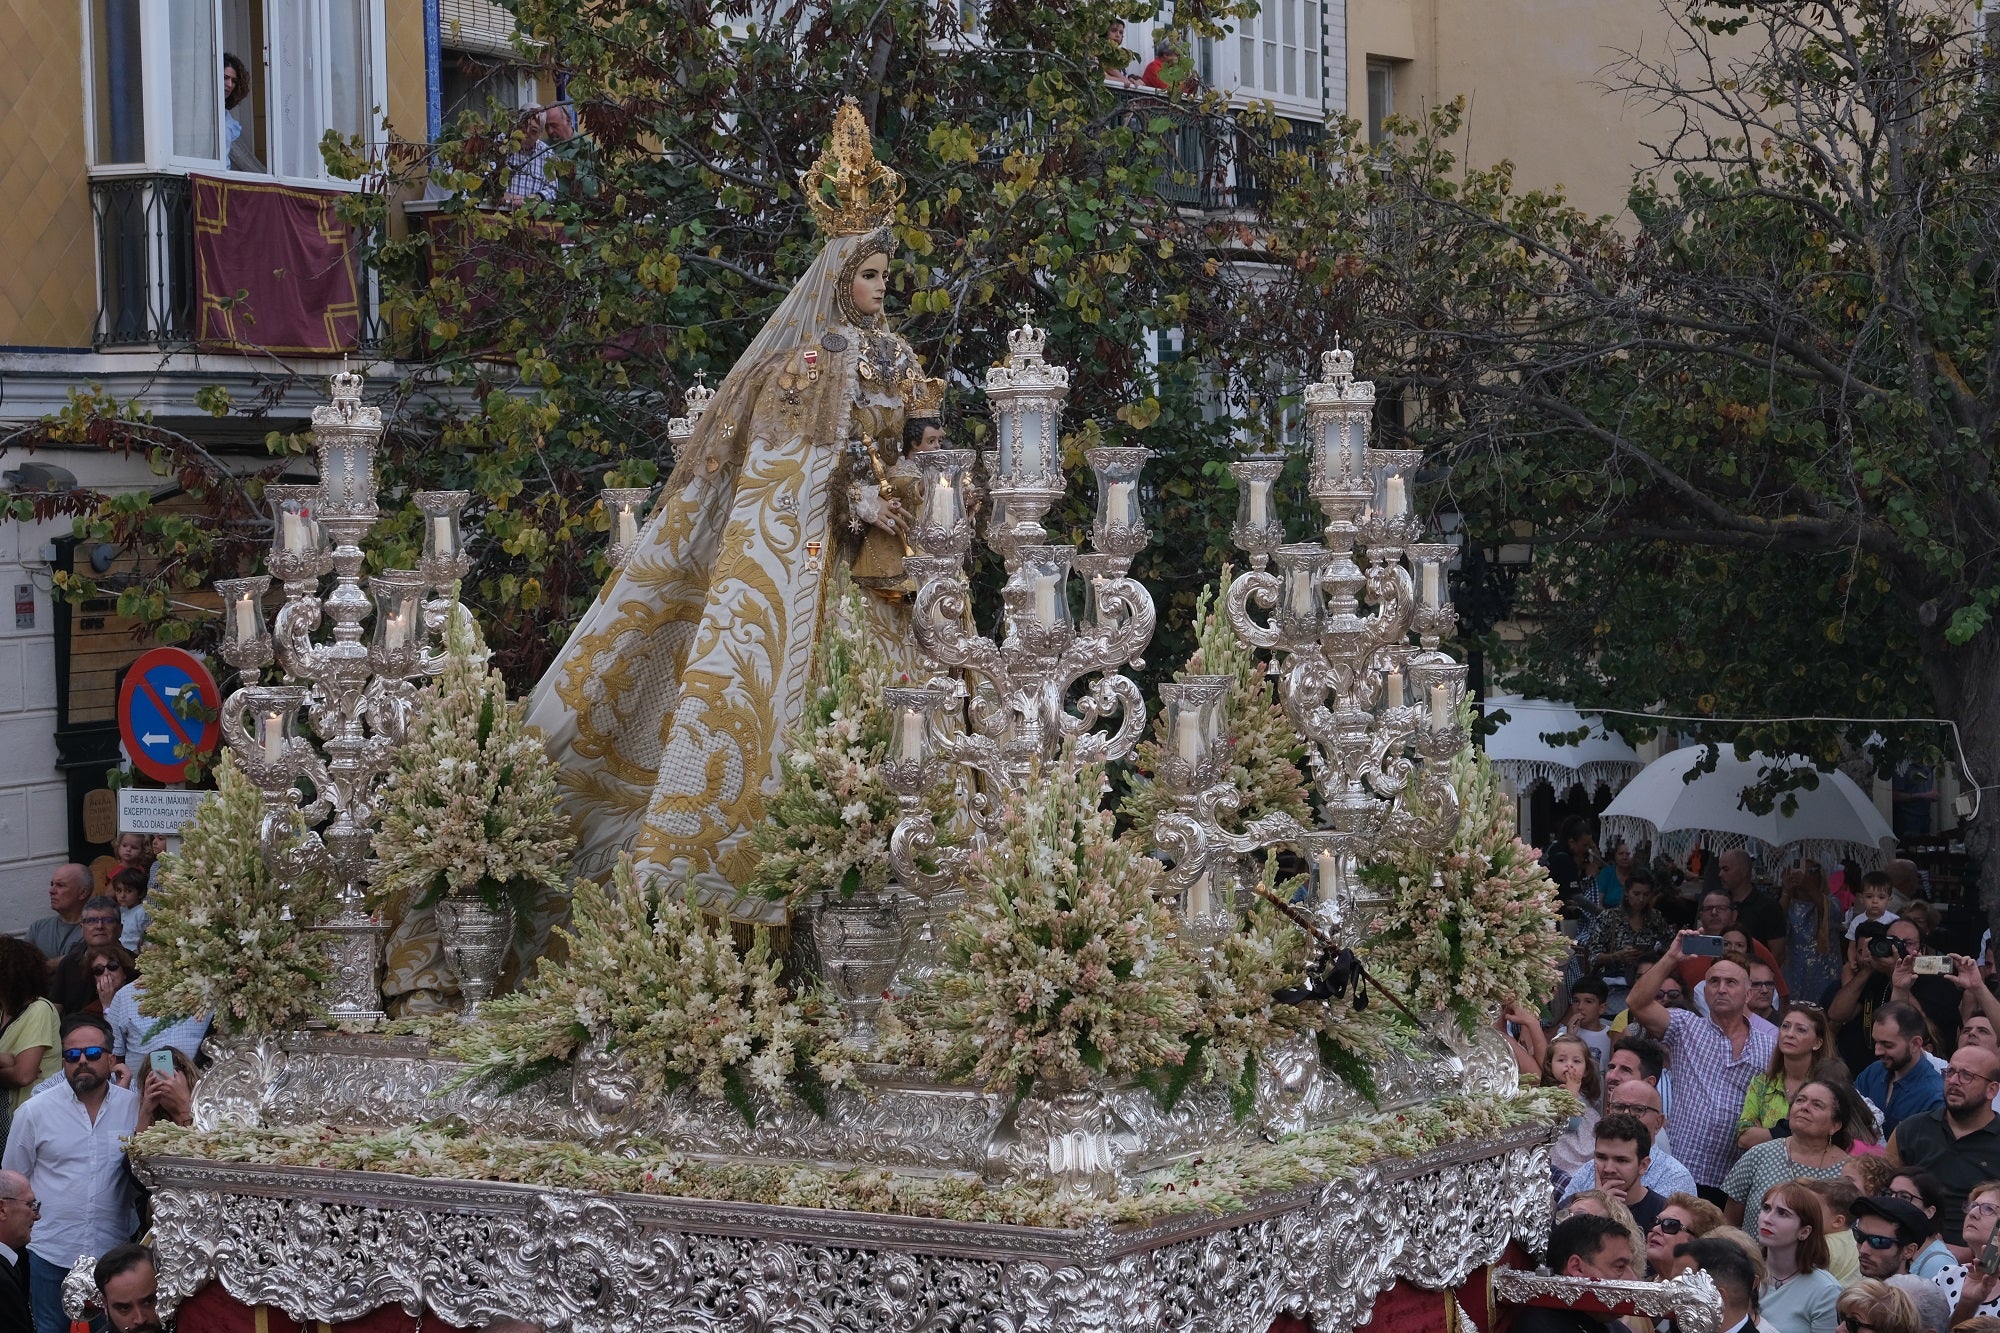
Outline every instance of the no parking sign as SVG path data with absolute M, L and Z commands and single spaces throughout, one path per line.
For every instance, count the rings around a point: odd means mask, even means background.
M 158 647 L 145 652 L 129 667 L 120 691 L 117 714 L 122 740 L 134 766 L 149 778 L 168 783 L 185 781 L 188 761 L 176 755 L 176 747 L 189 746 L 197 754 L 215 750 L 221 735 L 219 720 L 220 694 L 215 680 L 201 660 L 180 648 Z M 192 690 L 211 721 L 187 717 L 178 706 L 187 690 Z

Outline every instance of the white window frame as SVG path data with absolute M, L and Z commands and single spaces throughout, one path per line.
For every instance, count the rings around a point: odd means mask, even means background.
M 1321 121 L 1329 105 L 1327 66 L 1327 0 L 1263 0 L 1258 14 L 1249 20 L 1225 23 L 1225 37 L 1204 41 L 1205 76 L 1216 88 L 1227 91 L 1235 104 L 1269 103 L 1274 112 L 1291 118 Z M 1261 58 L 1255 62 L 1259 68 L 1243 69 L 1240 50 L 1246 35 L 1263 50 L 1266 24 L 1277 24 L 1275 54 L 1282 60 L 1283 35 L 1281 6 L 1295 6 L 1299 88 L 1296 93 L 1286 93 L 1281 86 L 1275 89 L 1263 86 Z
M 334 178 L 323 173 L 305 176 L 230 170 L 226 159 L 190 158 L 172 152 L 172 69 L 168 5 L 147 0 L 139 5 L 145 149 L 142 162 L 96 165 L 97 146 L 95 63 L 98 57 L 91 44 L 90 0 L 77 0 L 83 33 L 82 67 L 89 174 L 94 178 L 198 172 L 223 178 L 358 192 L 365 183 Z M 384 145 L 382 125 L 388 104 L 386 45 L 386 0 L 365 0 L 368 29 L 367 138 L 371 150 Z M 268 51 L 259 50 L 252 78 L 261 80 L 267 107 L 276 107 L 281 90 L 273 86 Z M 330 79 L 323 78 L 308 92 L 320 126 L 327 122 L 332 94 Z M 320 21 L 321 49 L 328 50 L 327 11 L 323 5 L 312 6 Z M 221 33 L 221 0 L 208 0 L 216 8 L 216 33 Z M 217 116 L 222 114 L 219 77 L 217 83 Z M 219 68 L 221 52 L 213 54 Z M 267 42 L 271 25 L 266 19 Z

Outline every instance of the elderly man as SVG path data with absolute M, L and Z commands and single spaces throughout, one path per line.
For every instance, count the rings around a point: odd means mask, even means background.
M 140 1095 L 111 1081 L 113 1058 L 108 1027 L 100 1016 L 79 1013 L 63 1022 L 61 1054 L 65 1079 L 16 1108 L 0 1168 L 26 1176 L 46 1210 L 29 1246 L 30 1292 L 37 1333 L 67 1333 L 69 1322 L 62 1305 L 62 1281 L 79 1255 L 101 1256 L 130 1240 L 138 1225 L 134 1189 L 121 1142 L 136 1131 Z
M 44 953 L 49 974 L 53 975 L 60 961 L 82 938 L 81 916 L 94 884 L 89 868 L 74 862 L 58 867 L 52 874 L 49 890 L 51 915 L 31 922 L 26 937 Z
M 19 1173 L 0 1170 L 0 1333 L 33 1333 L 34 1325 L 31 1312 L 26 1252 L 32 1229 L 40 1212 L 40 1206 L 31 1183 Z
M 1665 1146 L 1665 1122 L 1657 1085 L 1644 1079 L 1629 1078 L 1612 1087 L 1608 1072 L 1603 1116 L 1629 1115 L 1646 1128 L 1653 1139 L 1649 1160 L 1641 1178 L 1646 1189 L 1664 1198 L 1675 1193 L 1696 1194 L 1697 1184 L 1687 1167 L 1669 1153 Z M 1565 1203 L 1576 1194 L 1600 1186 L 1593 1160 L 1585 1163 L 1571 1177 L 1559 1202 Z M 1614 1061 L 1625 1052 L 1623 1045 L 1614 1052 Z
M 1684 944 L 1695 932 L 1680 932 L 1662 959 L 1640 977 L 1627 998 L 1634 1020 L 1667 1049 L 1675 1071 L 1674 1098 L 1666 1121 L 1677 1153 L 1696 1178 L 1699 1194 L 1722 1207 L 1726 1199 L 1719 1186 L 1738 1155 L 1736 1128 L 1750 1079 L 1768 1068 L 1776 1046 L 1777 1028 L 1748 1012 L 1748 975 L 1745 968 L 1727 959 L 1716 960 L 1706 975 L 1707 1016 L 1667 1008 L 1657 999 L 1661 983 L 1685 961 Z
M 93 1007 L 99 1000 L 97 986 L 85 958 L 90 948 L 118 943 L 122 928 L 122 914 L 115 899 L 107 895 L 91 897 L 85 904 L 80 918 L 81 940 L 58 960 L 48 996 L 62 1013 L 69 1014 Z
M 1898 1164 L 1926 1169 L 1939 1181 L 1943 1193 L 1934 1223 L 1947 1245 L 1961 1248 L 1965 1203 L 1973 1187 L 2000 1177 L 2000 1119 L 1996 1119 L 1992 1101 L 2000 1091 L 2000 1055 L 1981 1047 L 1961 1046 L 1952 1056 L 1944 1074 L 1943 1106 L 1903 1120 L 1888 1140 L 1888 1156 Z

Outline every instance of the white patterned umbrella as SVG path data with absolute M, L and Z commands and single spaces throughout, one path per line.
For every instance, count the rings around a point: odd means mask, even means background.
M 1760 815 L 1749 809 L 1742 795 L 1779 764 L 1761 753 L 1739 760 L 1727 745 L 1721 749 L 1715 771 L 1685 780 L 1707 749 L 1698 745 L 1673 751 L 1650 764 L 1624 787 L 1600 818 L 1604 834 L 1634 841 L 1655 837 L 1656 846 L 1678 856 L 1699 839 L 1716 852 L 1740 846 L 1767 860 L 1788 851 L 1829 862 L 1848 856 L 1865 866 L 1883 864 L 1894 845 L 1893 831 L 1867 794 L 1842 772 L 1818 772 L 1818 787 L 1781 794 L 1771 810 Z M 1796 802 L 1789 814 L 1784 807 L 1787 796 Z
M 1482 746 L 1497 772 L 1522 794 L 1538 782 L 1548 782 L 1559 798 L 1577 783 L 1590 793 L 1601 783 L 1615 793 L 1645 766 L 1637 752 L 1623 739 L 1606 731 L 1598 717 L 1586 717 L 1567 703 L 1497 694 L 1486 701 L 1486 711 L 1504 710 L 1509 716 Z M 1588 726 L 1588 734 L 1580 741 L 1554 745 L 1543 737 L 1576 732 Z

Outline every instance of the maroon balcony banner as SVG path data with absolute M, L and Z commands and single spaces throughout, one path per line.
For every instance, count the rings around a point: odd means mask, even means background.
M 356 349 L 360 327 L 359 286 L 352 234 L 335 212 L 340 193 L 292 186 L 195 175 L 191 177 L 195 268 L 198 302 L 197 340 L 204 349 L 330 355 Z

